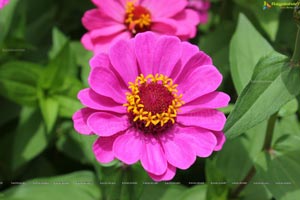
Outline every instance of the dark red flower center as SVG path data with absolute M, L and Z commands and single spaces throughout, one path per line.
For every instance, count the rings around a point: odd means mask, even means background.
M 149 133 L 154 134 L 161 133 L 172 127 L 176 120 L 178 110 L 184 103 L 181 99 L 182 95 L 177 96 L 177 85 L 173 83 L 172 79 L 160 74 L 155 75 L 150 74 L 146 77 L 143 75 L 138 76 L 135 83 L 129 83 L 129 88 L 131 91 L 131 93 L 126 93 L 127 103 L 123 105 L 127 107 L 129 119 L 132 125 L 136 128 L 140 130 L 145 133 Z
M 148 9 L 142 6 L 138 5 L 134 5 L 134 3 L 129 1 L 126 5 L 126 11 L 125 20 L 124 22 L 128 28 L 129 31 L 134 35 L 140 32 L 144 32 L 150 30 L 151 22 L 151 15 Z
M 167 112 L 170 105 L 172 105 L 172 102 L 174 98 L 173 94 L 165 87 L 161 84 L 157 83 L 150 83 L 148 84 L 144 84 L 139 87 L 139 94 L 141 101 L 140 101 L 144 106 L 144 110 L 152 113 L 153 114 Z

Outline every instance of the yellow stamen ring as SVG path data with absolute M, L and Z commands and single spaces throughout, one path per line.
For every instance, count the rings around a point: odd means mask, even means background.
M 126 93 L 127 103 L 123 104 L 123 106 L 126 106 L 128 112 L 133 114 L 134 117 L 133 120 L 135 122 L 139 120 L 145 122 L 145 127 L 149 127 L 152 123 L 155 126 L 159 124 L 161 127 L 170 121 L 174 124 L 179 109 L 185 102 L 181 100 L 182 98 L 182 94 L 178 95 L 177 96 L 178 90 L 176 89 L 178 85 L 173 83 L 173 80 L 161 74 L 156 74 L 154 75 L 150 74 L 145 77 L 142 73 L 136 79 L 134 83 L 130 82 L 128 88 L 132 91 Z M 150 83 L 156 83 L 161 85 L 165 87 L 174 97 L 171 104 L 169 105 L 167 110 L 163 112 L 159 113 L 153 113 L 149 110 L 145 110 L 145 106 L 143 104 L 139 95 L 141 86 Z

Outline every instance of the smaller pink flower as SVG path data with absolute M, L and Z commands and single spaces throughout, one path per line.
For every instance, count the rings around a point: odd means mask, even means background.
M 4 8 L 4 6 L 6 6 L 9 2 L 9 0 L 0 0 L 0 9 Z
M 89 31 L 82 37 L 81 41 L 85 48 L 95 52 L 93 53 L 107 52 L 110 46 L 117 41 L 121 39 L 129 39 L 133 37 L 138 33 L 147 31 L 151 31 L 157 34 L 172 35 L 179 37 L 182 40 L 187 40 L 196 36 L 197 29 L 197 25 L 203 23 L 201 18 L 205 19 L 196 11 L 187 7 L 189 1 L 185 0 L 111 0 L 107 1 L 99 0 L 91 0 L 97 7 L 97 8 L 89 10 L 85 13 L 82 19 L 83 26 Z
M 186 7 L 193 9 L 197 11 L 200 17 L 200 21 L 203 23 L 206 23 L 208 20 L 208 11 L 210 7 L 210 3 L 209 0 L 189 0 L 188 6 Z
M 90 87 L 79 91 L 78 98 L 85 107 L 73 114 L 74 128 L 81 134 L 88 135 L 95 134 L 99 136 L 92 147 L 97 160 L 102 163 L 107 163 L 117 159 L 128 165 L 140 162 L 151 178 L 156 181 L 171 180 L 175 175 L 177 168 L 186 170 L 195 162 L 196 157 L 208 157 L 215 151 L 220 151 L 225 141 L 225 136 L 222 131 L 226 120 L 225 115 L 217 109 L 228 105 L 230 98 L 227 94 L 215 90 L 221 85 L 222 76 L 212 62 L 211 58 L 197 48 L 198 47 L 186 42 L 182 42 L 175 36 L 159 36 L 150 32 L 136 34 L 135 38 L 128 40 L 121 40 L 112 46 L 107 54 L 98 54 L 90 61 L 91 71 L 88 79 Z

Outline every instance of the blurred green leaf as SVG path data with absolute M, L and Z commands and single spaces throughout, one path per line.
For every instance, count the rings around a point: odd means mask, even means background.
M 255 70 L 251 81 L 242 92 L 237 101 L 234 109 L 229 116 L 224 129 L 225 133 L 228 137 L 234 137 L 246 131 L 257 124 L 267 119 L 284 105 L 300 93 L 300 88 L 298 87 L 300 84 L 300 69 L 290 68 L 286 62 L 286 57 L 279 54 L 270 54 L 270 55 L 261 59 L 255 68 Z
M 298 108 L 298 102 L 296 98 L 290 101 L 286 104 L 279 110 L 278 115 L 282 117 L 295 114 L 297 112 Z
M 223 76 L 224 79 L 221 86 L 221 90 L 226 89 L 224 88 L 228 89 L 228 83 L 230 78 L 229 59 L 229 46 L 230 40 L 234 31 L 234 27 L 233 22 L 229 21 L 223 21 L 222 23 L 217 26 L 214 30 L 205 35 L 201 36 L 199 45 L 198 45 L 200 49 L 201 50 L 205 52 L 212 57 L 214 64 L 220 71 Z
M 60 52 L 63 47 L 68 43 L 68 38 L 57 28 L 53 28 L 52 31 L 52 47 L 48 54 L 48 55 L 50 59 L 54 59 Z
M 79 171 L 67 175 L 45 178 L 40 178 L 27 181 L 24 185 L 13 187 L 5 191 L 2 196 L 0 194 L 0 199 L 7 200 L 54 200 L 90 200 L 101 199 L 102 195 L 97 183 L 95 175 L 91 172 L 87 171 Z
M 0 34 L 0 47 L 4 40 L 10 28 L 12 19 L 14 15 L 14 11 L 19 1 L 20 0 L 10 0 L 9 4 L 4 7 L 0 12 L 0 25 L 1 29 Z
M 289 115 L 291 116 L 286 116 L 281 119 L 276 125 L 273 138 L 273 148 L 277 150 L 277 152 L 283 152 L 295 150 L 299 149 L 300 137 L 300 125 L 298 119 L 296 115 Z
M 229 114 L 234 108 L 234 104 L 230 104 L 226 107 L 217 109 L 219 110 L 225 114 Z
M 215 161 L 207 159 L 205 164 L 206 180 L 208 184 L 206 196 L 207 196 L 206 200 L 226 200 L 228 195 L 229 189 L 225 178 L 223 173 L 217 168 L 216 163 Z
M 0 98 L 1 111 L 0 116 L 0 127 L 11 120 L 18 117 L 20 110 L 20 106 L 12 102 L 1 97 Z
M 81 68 L 81 77 L 82 81 L 86 87 L 87 85 L 88 87 L 88 76 L 90 72 L 89 60 L 92 58 L 93 54 L 91 51 L 87 51 L 80 42 L 72 42 L 71 45 L 72 50 L 75 52 L 77 65 L 79 65 Z
M 155 199 L 160 200 L 176 200 L 179 198 L 181 198 L 181 196 L 186 190 L 187 192 L 187 188 L 179 184 L 173 184 L 155 183 L 146 184 L 144 185 L 144 189 L 142 194 L 140 200 L 151 200 Z
M 259 181 L 269 183 L 265 185 L 276 199 L 281 200 L 293 200 L 298 198 L 300 194 L 300 170 L 299 172 L 300 164 L 300 158 L 299 156 L 300 152 L 300 148 L 296 151 L 291 151 L 278 156 L 274 156 L 273 153 L 263 152 L 261 153 L 256 162 L 256 168 L 258 172 L 259 176 Z M 276 155 L 276 149 L 274 154 Z
M 76 111 L 83 107 L 81 103 L 76 99 L 66 96 L 60 95 L 56 95 L 52 97 L 56 100 L 59 105 L 59 115 L 62 117 L 71 118 Z
M 74 55 L 70 48 L 69 43 L 66 43 L 61 49 L 60 51 L 54 59 L 50 61 L 49 65 L 46 67 L 41 78 L 39 83 L 40 87 L 46 90 L 58 91 L 57 90 L 63 85 L 64 81 L 67 76 L 75 76 L 77 72 L 77 67 L 75 63 L 75 60 Z
M 250 0 L 234 0 L 234 3 L 235 2 L 248 12 L 251 16 L 255 17 L 255 18 L 258 23 L 268 35 L 271 39 L 273 41 L 275 40 L 276 34 L 278 30 L 279 24 L 279 17 L 281 10 L 282 9 L 274 7 L 271 9 L 263 10 L 264 1 Z M 285 0 L 278 0 L 275 2 L 283 2 L 287 0 Z M 250 36 L 251 40 L 253 39 L 252 35 L 251 37 Z M 259 46 L 262 47 L 263 45 Z
M 177 200 L 206 200 L 207 186 L 208 185 L 196 185 L 198 186 L 193 186 L 193 187 L 188 189 L 181 194 L 179 199 Z
M 102 167 L 101 169 L 103 176 L 99 178 L 103 184 L 105 195 L 105 199 L 110 200 L 126 200 L 139 199 L 143 190 L 143 181 L 149 180 L 146 173 L 142 167 L 138 165 L 134 165 L 128 166 L 120 163 L 120 165 L 116 165 L 112 167 Z
M 39 99 L 39 103 L 41 111 L 44 121 L 46 125 L 47 130 L 48 134 L 53 128 L 57 119 L 59 106 L 58 102 L 50 96 L 46 96 L 42 91 L 38 93 Z
M 44 124 L 42 123 L 41 116 L 37 109 L 24 107 L 22 110 L 20 117 L 20 120 L 14 135 L 14 139 L 12 145 L 13 145 L 12 164 L 12 169 L 15 170 L 23 165 L 28 162 L 42 152 L 47 146 L 48 142 L 48 138 L 46 133 Z
M 254 69 L 260 58 L 269 54 L 273 49 L 269 44 L 255 29 L 247 18 L 242 14 L 240 14 L 238 23 L 237 28 L 234 34 L 230 44 L 230 59 L 231 73 L 234 84 L 237 91 L 240 95 L 241 92 L 249 82 L 252 76 Z
M 84 164 L 92 164 L 95 162 L 95 158 L 94 154 L 92 150 L 93 143 L 94 143 L 98 136 L 94 135 L 89 136 L 78 134 L 80 133 L 75 132 L 73 128 L 73 124 L 70 122 L 65 122 L 59 127 L 60 133 L 59 137 L 56 143 L 56 148 L 57 146 L 58 150 L 62 152 L 68 156 Z
M 5 64 L 0 67 L 0 94 L 5 97 L 17 103 L 24 105 L 37 105 L 37 81 L 40 76 L 41 72 L 41 68 L 39 65 L 32 63 L 15 61 L 11 62 Z

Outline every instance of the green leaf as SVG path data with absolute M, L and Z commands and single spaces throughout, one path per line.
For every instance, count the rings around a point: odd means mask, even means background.
M 295 150 L 299 149 L 300 137 L 300 125 L 298 119 L 296 115 L 289 115 L 291 116 L 286 116 L 282 118 L 281 119 L 276 125 L 274 132 L 273 140 L 273 144 L 272 147 L 278 151 L 276 152 L 283 152 Z
M 17 103 L 24 105 L 37 105 L 37 81 L 40 76 L 41 72 L 41 68 L 39 65 L 27 62 L 13 61 L 15 62 L 10 62 L 5 64 L 0 67 L 0 94 L 5 97 Z
M 269 10 L 263 10 L 263 2 L 265 1 L 249 0 L 234 0 L 234 2 L 235 2 L 242 7 L 248 12 L 250 16 L 252 16 L 268 35 L 272 41 L 274 41 L 276 36 L 279 25 L 279 17 L 281 10 L 280 8 L 271 7 L 273 8 Z M 286 0 L 278 0 L 275 2 L 286 2 Z M 251 41 L 253 39 L 252 35 L 251 37 Z M 263 45 L 258 46 L 262 48 Z
M 207 160 L 206 161 L 205 169 L 206 179 L 208 183 L 207 194 L 207 200 L 226 200 L 228 195 L 229 189 L 230 188 L 226 185 L 228 184 L 214 184 L 215 182 L 219 183 L 223 182 L 226 183 L 226 180 L 222 172 L 217 168 L 216 163 L 215 161 Z
M 54 59 L 60 52 L 63 47 L 68 43 L 68 38 L 57 28 L 53 28 L 52 31 L 52 47 L 48 54 L 48 55 L 50 59 Z
M 292 100 L 285 105 L 279 110 L 278 115 L 282 117 L 292 115 L 296 113 L 298 109 L 298 102 L 296 98 Z
M 89 60 L 92 58 L 93 54 L 92 52 L 86 50 L 80 42 L 72 42 L 71 45 L 72 50 L 75 52 L 76 58 L 76 62 L 81 68 L 81 77 L 82 81 L 86 87 L 87 85 L 88 87 L 88 76 L 90 72 Z
M 59 53 L 57 55 L 49 64 L 45 69 L 43 75 L 39 81 L 39 83 L 40 87 L 46 90 L 59 90 L 59 89 L 64 83 L 66 77 L 69 76 L 75 76 L 77 72 L 77 67 L 76 65 L 74 56 L 72 51 L 71 50 L 69 43 L 66 43 L 61 49 Z
M 225 114 L 229 114 L 234 108 L 234 104 L 230 104 L 226 107 L 217 109 L 219 110 Z
M 12 102 L 2 98 L 1 96 L 0 99 L 1 110 L 0 117 L 0 127 L 11 120 L 17 118 L 19 114 L 20 110 L 20 106 L 16 105 L 18 104 L 12 103 Z
M 82 108 L 82 104 L 76 99 L 66 96 L 60 95 L 56 95 L 52 97 L 58 102 L 59 106 L 59 115 L 63 117 L 71 118 L 75 112 L 81 108 Z
M 234 109 L 229 116 L 224 129 L 226 135 L 230 138 L 237 136 L 242 133 L 243 133 L 252 127 L 267 119 L 284 105 L 300 93 L 300 87 L 299 89 L 300 81 L 299 77 L 300 75 L 300 69 L 291 68 L 287 65 L 285 57 L 279 54 L 270 54 L 270 55 L 261 59 L 256 67 L 251 81 L 242 92 L 237 101 Z
M 58 102 L 50 96 L 47 96 L 41 91 L 38 96 L 39 96 L 39 103 L 42 115 L 46 125 L 47 130 L 48 134 L 53 128 L 57 119 L 59 106 Z
M 248 19 L 242 14 L 240 14 L 236 31 L 234 34 L 230 44 L 230 62 L 231 72 L 234 84 L 237 91 L 240 95 L 241 92 L 249 82 L 252 76 L 254 69 L 260 58 L 268 54 L 273 51 L 273 50 L 269 43 L 260 35 L 252 25 Z
M 70 122 L 64 122 L 59 128 L 60 132 L 59 133 L 59 137 L 56 143 L 56 148 L 57 146 L 58 150 L 64 153 L 68 156 L 84 164 L 92 164 L 95 162 L 95 158 L 94 154 L 92 150 L 93 143 L 94 143 L 98 136 L 94 135 L 89 136 L 78 134 L 80 133 L 75 132 L 73 128 L 73 124 Z
M 44 125 L 41 120 L 41 115 L 36 109 L 24 107 L 22 111 L 20 116 L 20 120 L 14 135 L 12 157 L 12 166 L 13 170 L 17 169 L 38 155 L 47 147 L 48 141 L 47 134 L 46 134 Z
M 188 189 L 181 194 L 181 197 L 177 200 L 206 200 L 207 185 L 196 185 L 198 186 L 193 186 L 193 187 Z
M 102 195 L 97 183 L 95 175 L 91 172 L 87 171 L 80 171 L 69 174 L 61 176 L 45 178 L 40 178 L 31 180 L 20 186 L 13 187 L 5 191 L 4 192 L 0 199 L 7 200 L 54 200 L 90 200 L 101 199 Z
M 280 156 L 275 156 L 266 152 L 262 152 L 258 158 L 256 164 L 256 168 L 259 176 L 259 181 L 269 183 L 265 185 L 272 194 L 276 199 L 283 200 L 293 200 L 298 198 L 300 194 L 300 170 L 299 172 L 300 164 L 300 158 L 299 160 L 300 149 L 296 150 L 298 151 L 293 151 L 285 153 Z M 276 155 L 276 149 L 274 154 Z
M 142 167 L 138 165 L 134 165 L 128 166 L 120 163 L 120 165 L 116 165 L 112 167 L 107 168 L 102 166 L 101 172 L 102 170 L 103 177 L 100 178 L 100 181 L 104 183 L 103 185 L 105 193 L 105 199 L 110 200 L 126 200 L 139 199 L 143 189 L 143 181 L 150 180 Z
M 186 191 L 187 191 L 186 187 L 183 186 L 179 184 L 171 184 L 157 183 L 153 183 L 152 181 L 152 183 L 144 185 L 144 189 L 142 194 L 140 200 L 151 200 L 155 199 L 160 200 L 176 200 L 181 197 L 182 194 Z

